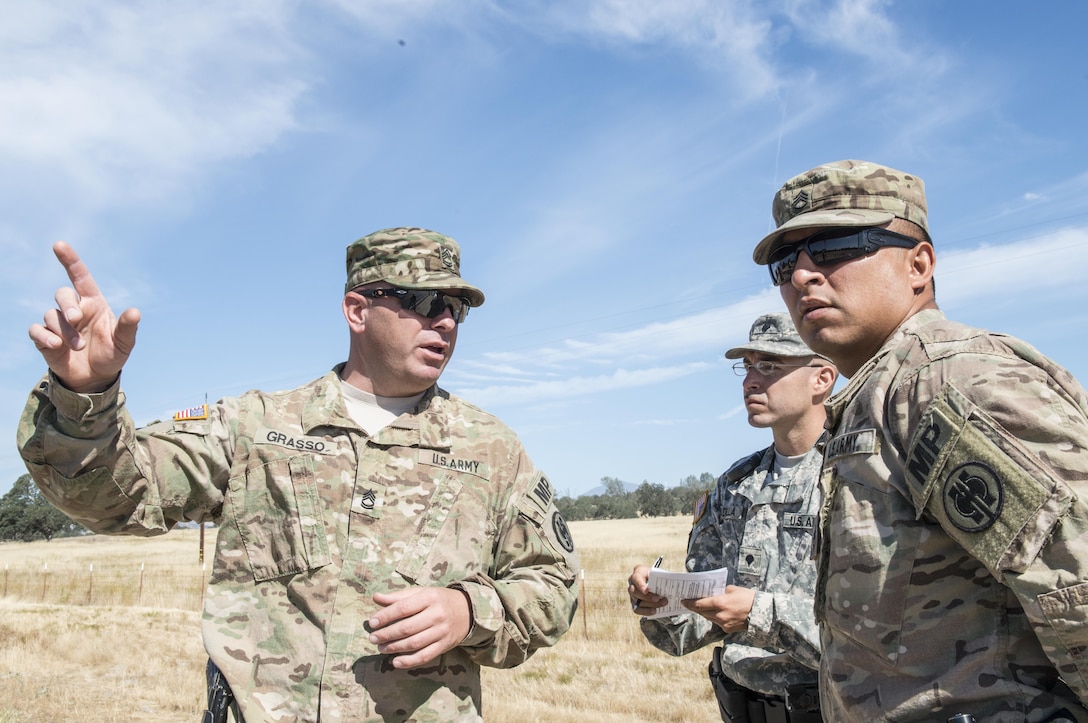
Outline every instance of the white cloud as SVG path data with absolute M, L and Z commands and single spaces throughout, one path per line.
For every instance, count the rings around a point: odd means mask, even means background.
M 998 300 L 1012 300 L 1027 292 L 1059 291 L 1066 284 L 1083 284 L 1083 269 L 1088 263 L 1088 227 L 1065 229 L 1003 245 L 982 245 L 969 250 L 959 250 L 941 253 L 938 242 L 937 288 L 940 304 L 965 304 L 982 299 L 998 297 Z
M 575 376 L 564 379 L 534 382 L 522 385 L 494 385 L 483 387 L 470 387 L 458 386 L 458 394 L 465 397 L 482 406 L 518 404 L 593 394 L 620 389 L 639 387 L 671 381 L 710 368 L 710 364 L 703 362 L 695 362 L 669 367 L 656 367 L 636 370 L 618 369 L 610 374 L 595 376 Z
M 991 220 L 1001 227 L 1007 227 L 1010 222 L 1018 224 L 1011 230 L 1031 229 L 1046 223 L 1066 221 L 1088 214 L 1088 172 L 1083 172 L 1031 191 L 1024 191 L 1019 197 L 1013 196 L 1012 201 L 991 212 L 995 216 Z M 1023 221 L 1010 219 L 1017 216 L 1025 216 Z
M 740 404 L 733 407 L 726 412 L 718 416 L 717 419 L 721 421 L 727 420 L 738 415 L 739 414 L 746 411 L 746 408 L 744 404 Z
M 919 148 L 927 149 L 935 157 L 941 157 L 950 129 L 975 117 L 978 110 L 995 106 L 994 83 L 980 82 L 975 77 L 968 82 L 954 72 L 961 61 L 925 36 L 910 33 L 896 23 L 887 11 L 891 0 L 786 0 L 784 10 L 791 33 L 802 43 L 794 56 L 801 69 L 781 72 L 792 82 L 782 91 L 784 96 L 805 95 L 806 88 L 817 88 L 822 98 L 804 98 L 807 105 L 819 105 L 839 116 L 847 106 L 852 114 L 876 119 L 885 136 L 880 143 L 885 158 L 917 154 Z M 851 138 L 843 147 L 856 149 L 865 141 Z M 964 154 L 962 148 L 952 150 Z
M 550 368 L 578 362 L 614 364 L 635 360 L 673 358 L 720 351 L 724 353 L 727 344 L 746 338 L 752 319 L 770 309 L 780 308 L 782 303 L 776 291 L 768 286 L 766 290 L 737 302 L 669 321 L 650 323 L 628 331 L 601 333 L 589 339 L 567 339 L 556 345 L 512 352 L 493 352 L 482 355 L 489 363 Z
M 841 51 L 876 57 L 889 61 L 901 54 L 895 28 L 882 10 L 889 4 L 888 0 L 834 0 L 827 2 L 820 0 L 787 0 L 786 12 L 797 32 L 814 43 L 835 47 Z M 889 52 L 893 57 L 886 57 Z
M 285 133 L 297 128 L 296 107 L 308 84 L 298 70 L 301 54 L 288 33 L 290 3 L 162 3 L 144 2 L 66 5 L 63 12 L 32 0 L 5 7 L 5 29 L 0 40 L 0 156 L 9 167 L 48 168 L 88 206 L 166 195 L 211 163 L 251 156 L 269 147 Z
M 747 95 L 754 97 L 772 93 L 779 84 L 771 58 L 774 47 L 771 22 L 759 5 L 743 0 L 592 0 L 588 3 L 567 0 L 545 3 L 535 12 L 526 12 L 522 5 L 513 19 L 532 31 L 544 34 L 556 33 L 613 45 L 642 46 L 657 45 L 686 53 L 701 65 L 727 72 Z
M 601 333 L 587 338 L 569 338 L 555 344 L 509 352 L 486 353 L 473 361 L 461 361 L 466 372 L 459 375 L 458 392 L 482 405 L 520 403 L 567 398 L 616 389 L 654 385 L 709 368 L 726 349 L 746 339 L 752 318 L 782 306 L 777 289 L 769 288 L 740 301 L 668 321 L 645 324 L 629 331 Z M 1013 300 L 1018 293 L 1051 290 L 1069 283 L 1079 283 L 1080 270 L 1088 263 L 1088 227 L 1065 230 L 998 246 L 982 246 L 969 250 L 938 252 L 938 299 L 944 309 Z M 624 365 L 610 375 L 585 375 L 585 369 Z M 678 359 L 676 366 L 637 368 L 640 363 L 655 364 L 667 359 Z M 503 378 L 503 382 L 477 387 L 466 386 L 482 378 Z M 736 415 L 741 407 L 726 412 L 723 419 Z

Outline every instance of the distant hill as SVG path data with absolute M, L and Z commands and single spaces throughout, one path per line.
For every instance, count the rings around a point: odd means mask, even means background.
M 605 494 L 606 488 L 604 485 L 599 485 L 576 496 L 578 497 L 589 496 L 597 496 Z M 635 491 L 640 485 L 624 481 L 623 485 L 626 492 L 631 493 Z

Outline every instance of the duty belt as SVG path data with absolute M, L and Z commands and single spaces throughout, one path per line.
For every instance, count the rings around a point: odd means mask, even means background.
M 721 648 L 717 647 L 714 652 L 708 671 L 718 701 L 722 720 L 731 723 L 823 723 L 820 712 L 818 688 L 814 685 L 796 685 L 785 687 L 782 696 L 764 694 L 741 686 L 726 676 L 721 666 Z

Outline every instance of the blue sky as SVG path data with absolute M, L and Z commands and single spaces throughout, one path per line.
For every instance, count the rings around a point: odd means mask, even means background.
M 673 485 L 689 474 L 719 473 L 735 459 L 769 443 L 769 431 L 749 429 L 724 351 L 744 339 L 755 315 L 782 307 L 764 269 L 750 262 L 753 244 L 771 228 L 771 195 L 785 179 L 820 163 L 847 158 L 878 161 L 924 178 L 938 257 L 938 301 L 951 318 L 1023 337 L 1085 380 L 1088 321 L 1088 161 L 1083 130 L 1088 82 L 1082 35 L 1088 16 L 1085 3 L 655 0 L 435 0 L 58 3 L 4 0 L 0 44 L 0 292 L 4 301 L 0 429 L 9 441 L 0 454 L 0 493 L 24 471 L 13 444 L 19 411 L 45 366 L 26 335 L 66 280 L 49 247 L 62 238 L 81 252 L 117 312 L 132 305 L 144 313 L 136 348 L 121 381 L 138 424 L 251 388 L 287 389 L 319 376 L 345 357 L 348 337 L 340 309 L 345 245 L 388 225 L 421 225 L 451 235 L 463 245 L 463 275 L 487 293 L 487 303 L 469 316 L 442 384 L 510 423 L 561 493 L 579 494 L 605 476 Z

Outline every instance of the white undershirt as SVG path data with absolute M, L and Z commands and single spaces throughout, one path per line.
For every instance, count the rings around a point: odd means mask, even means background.
M 791 456 L 782 455 L 776 448 L 774 461 L 768 474 L 771 480 L 777 480 L 778 478 L 787 474 L 803 460 L 806 454 Z
M 426 392 L 408 397 L 388 397 L 378 396 L 354 387 L 341 379 L 341 388 L 348 414 L 371 437 L 402 414 L 415 408 Z

